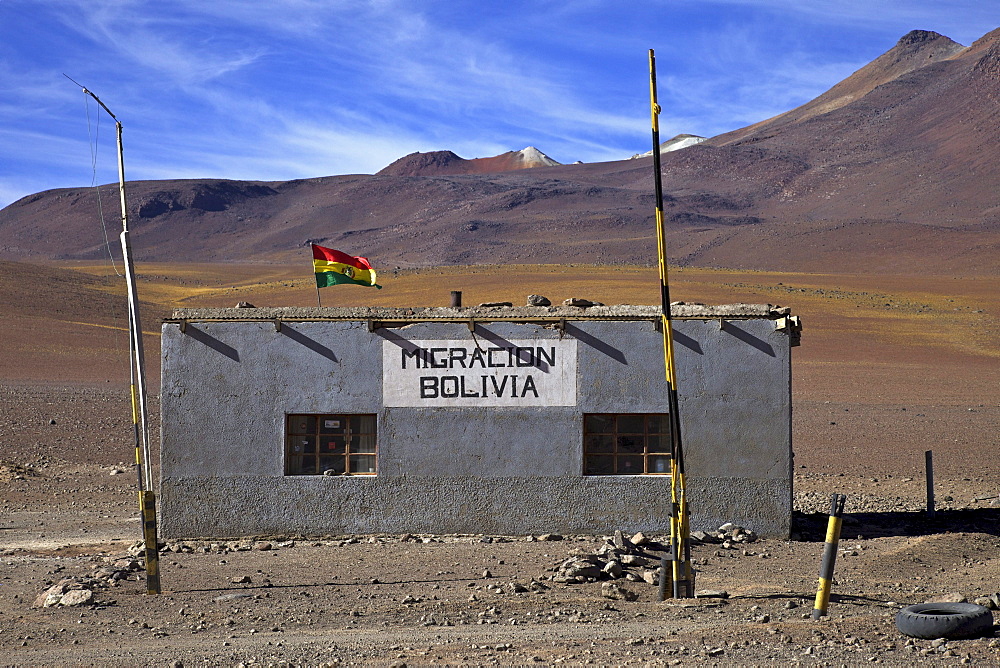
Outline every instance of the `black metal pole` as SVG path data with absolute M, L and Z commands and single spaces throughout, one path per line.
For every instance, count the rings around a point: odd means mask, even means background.
M 687 501 L 683 450 L 673 343 L 663 209 L 663 199 L 658 119 L 661 109 L 657 100 L 657 87 L 654 49 L 649 49 L 649 56 L 651 116 L 655 196 L 656 204 L 655 214 L 661 301 L 661 313 L 670 431 L 671 457 L 671 543 L 673 596 L 677 598 L 694 597 L 694 574 L 691 566 L 689 532 L 689 515 Z
M 927 515 L 930 519 L 935 517 L 934 475 L 933 472 L 933 455 L 932 450 L 929 450 L 925 452 L 926 493 L 927 499 Z

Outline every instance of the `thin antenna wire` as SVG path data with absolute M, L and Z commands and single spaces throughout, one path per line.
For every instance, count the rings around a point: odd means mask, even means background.
M 108 255 L 112 269 L 118 278 L 122 278 L 123 274 L 117 269 L 111 247 L 99 189 L 97 182 L 96 170 L 98 155 L 99 131 L 99 124 L 100 114 L 97 115 L 97 131 L 92 133 L 91 124 L 91 117 L 89 111 L 89 96 L 84 92 L 86 114 L 87 118 L 89 146 L 92 160 L 92 182 L 91 186 L 95 188 L 101 222 L 105 238 Z M 115 301 L 111 300 L 111 314 L 114 327 L 112 331 L 116 349 L 127 350 L 127 347 L 121 339 L 121 330 L 123 323 Z M 122 356 L 116 356 L 120 374 L 124 377 L 124 362 Z M 116 287 L 113 282 L 111 287 Z M 127 324 L 123 327 L 127 329 Z
M 123 274 L 118 271 L 111 248 L 106 222 L 104 214 L 99 186 L 97 184 L 97 176 L 96 172 L 97 162 L 97 155 L 99 136 L 99 113 L 97 119 L 97 127 L 96 132 L 92 132 L 91 125 L 91 120 L 89 110 L 89 97 L 84 88 L 84 95 L 87 120 L 89 145 L 91 153 L 92 163 L 92 186 L 96 192 L 99 214 L 106 244 L 106 249 L 111 262 L 112 267 L 118 277 L 123 277 Z

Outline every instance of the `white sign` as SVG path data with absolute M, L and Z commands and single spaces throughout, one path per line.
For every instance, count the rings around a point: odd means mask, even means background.
M 383 341 L 383 406 L 414 407 L 511 406 L 576 406 L 576 389 L 577 341 L 573 339 L 487 340 L 480 337 L 475 340 L 412 340 L 396 339 Z

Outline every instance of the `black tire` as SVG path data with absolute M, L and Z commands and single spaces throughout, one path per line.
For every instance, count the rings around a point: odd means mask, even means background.
M 969 603 L 925 603 L 904 607 L 895 617 L 896 626 L 901 633 L 913 637 L 925 639 L 947 638 L 952 639 L 979 637 L 991 632 L 993 627 L 993 613 L 986 607 Z

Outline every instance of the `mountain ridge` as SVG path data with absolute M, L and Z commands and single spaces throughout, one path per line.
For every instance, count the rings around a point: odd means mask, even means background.
M 662 156 L 669 260 L 680 264 L 769 270 L 890 272 L 925 271 L 971 275 L 1000 271 L 1000 172 L 991 149 L 1000 143 L 994 108 L 1000 95 L 1000 28 L 966 48 L 930 30 L 909 32 L 890 50 L 815 99 L 778 116 Z M 138 260 L 193 261 L 274 261 L 298 257 L 308 239 L 371 258 L 379 266 L 422 266 L 446 264 L 581 262 L 644 263 L 655 257 L 651 158 L 506 170 L 514 152 L 468 161 L 451 152 L 412 153 L 373 175 L 342 175 L 278 182 L 203 179 L 128 183 L 134 247 Z M 93 259 L 107 254 L 92 188 L 39 192 L 0 210 L 0 259 Z M 118 202 L 116 185 L 99 188 L 106 205 Z

